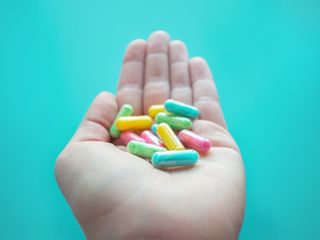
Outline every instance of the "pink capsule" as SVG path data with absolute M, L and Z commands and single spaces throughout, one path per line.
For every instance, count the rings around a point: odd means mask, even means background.
M 161 140 L 155 135 L 150 131 L 148 130 L 146 130 L 141 133 L 141 137 L 145 140 L 146 143 L 148 143 L 158 146 L 162 147 L 164 146 Z
M 131 141 L 134 141 L 145 142 L 145 140 L 136 134 L 130 131 L 124 131 L 126 132 L 122 132 L 120 136 L 120 139 L 123 144 L 126 145 Z
M 200 152 L 202 152 L 204 153 L 209 151 L 211 147 L 211 142 L 207 139 L 196 134 L 188 130 L 182 130 L 179 134 L 178 136 L 180 140 L 184 145 Z

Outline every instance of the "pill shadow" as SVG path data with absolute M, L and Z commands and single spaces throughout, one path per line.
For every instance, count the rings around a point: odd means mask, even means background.
M 159 170 L 167 172 L 172 173 L 176 172 L 189 171 L 197 167 L 197 165 L 193 165 L 191 166 L 181 166 L 166 168 L 156 168 Z

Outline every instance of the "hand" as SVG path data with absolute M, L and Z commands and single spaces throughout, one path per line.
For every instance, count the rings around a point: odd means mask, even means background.
M 81 225 L 86 235 L 90 239 L 237 239 L 243 219 L 245 200 L 245 179 L 242 159 L 237 145 L 227 130 L 214 82 L 209 68 L 205 60 L 199 57 L 189 60 L 186 47 L 182 41 L 171 41 L 165 32 L 154 32 L 147 41 L 139 40 L 132 41 L 126 50 L 116 98 L 111 93 L 103 92 L 96 97 L 74 136 L 58 158 L 55 171 L 58 183 L 74 214 Z M 201 114 L 200 119 L 194 121 L 193 131 L 211 140 L 213 147 L 207 155 L 203 155 L 195 167 L 163 171 L 154 168 L 149 162 L 121 150 L 110 142 L 109 129 L 121 105 L 131 103 L 137 115 L 146 113 L 150 105 L 163 103 L 168 97 L 199 107 Z

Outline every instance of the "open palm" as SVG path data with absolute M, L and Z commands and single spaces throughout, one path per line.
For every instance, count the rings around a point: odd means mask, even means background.
M 92 104 L 79 128 L 58 159 L 56 165 L 56 177 L 60 187 L 89 240 L 90 239 L 236 239 L 241 227 L 245 202 L 245 189 L 243 163 L 238 147 L 226 128 L 215 85 L 209 68 L 205 60 L 200 57 L 189 59 L 186 47 L 181 41 L 170 41 L 168 34 L 161 32 L 154 32 L 147 41 L 136 40 L 129 44 L 125 55 L 120 78 L 117 96 L 104 92 L 98 95 Z M 149 162 L 121 150 L 111 142 L 108 131 L 121 105 L 129 103 L 133 106 L 136 115 L 145 114 L 150 105 L 163 103 L 168 97 L 199 107 L 201 114 L 200 119 L 194 121 L 193 131 L 211 140 L 213 147 L 208 154 L 201 156 L 200 161 L 194 167 L 163 171 L 154 168 Z

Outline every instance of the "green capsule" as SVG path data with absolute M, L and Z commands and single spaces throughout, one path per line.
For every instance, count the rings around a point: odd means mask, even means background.
M 166 123 L 173 129 L 177 130 L 190 129 L 192 126 L 192 121 L 188 118 L 179 116 L 171 115 L 167 113 L 158 113 L 156 116 L 156 121 L 158 124 L 162 123 Z
M 113 138 L 117 138 L 119 137 L 121 133 L 117 127 L 116 125 L 116 121 L 121 117 L 130 116 L 133 114 L 133 107 L 129 104 L 124 104 L 121 108 L 116 117 L 110 129 L 110 134 Z
M 166 151 L 166 148 L 161 147 L 151 144 L 136 141 L 132 141 L 128 143 L 127 148 L 129 152 L 140 157 L 150 159 L 152 158 L 152 156 L 155 152 Z

